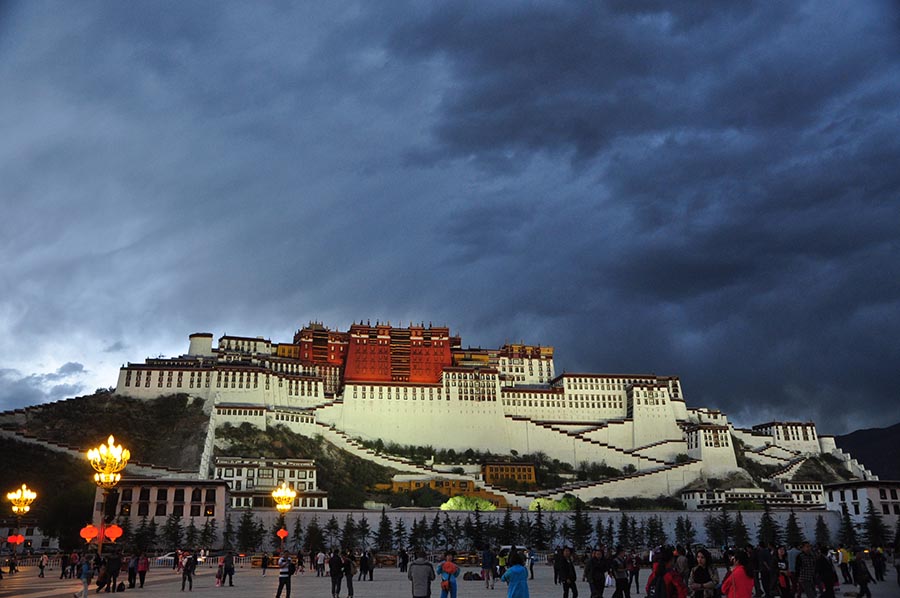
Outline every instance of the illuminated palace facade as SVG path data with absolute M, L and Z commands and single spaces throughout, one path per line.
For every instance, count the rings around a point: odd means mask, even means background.
M 458 450 L 476 449 L 505 454 L 513 450 L 521 454 L 540 452 L 569 463 L 598 462 L 638 473 L 631 485 L 647 483 L 649 493 L 665 485 L 670 494 L 701 475 L 737 470 L 732 437 L 742 440 L 750 457 L 762 463 L 792 466 L 805 454 L 836 453 L 859 478 L 872 475 L 835 447 L 833 437 L 818 435 L 811 422 L 772 422 L 749 429 L 735 428 L 722 411 L 687 406 L 679 377 L 645 374 L 557 373 L 552 346 L 507 344 L 495 349 L 465 348 L 446 326 L 373 324 L 359 322 L 342 332 L 313 322 L 297 331 L 291 342 L 278 343 L 261 337 L 221 336 L 215 344 L 212 333 L 191 334 L 188 353 L 174 358 L 154 358 L 121 367 L 116 393 L 139 398 L 153 398 L 180 392 L 204 398 L 219 424 L 249 422 L 264 428 L 278 422 L 306 434 L 330 430 L 345 437 Z

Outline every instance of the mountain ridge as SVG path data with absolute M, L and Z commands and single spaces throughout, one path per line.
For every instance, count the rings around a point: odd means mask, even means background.
M 865 465 L 870 470 L 884 480 L 900 480 L 900 444 L 897 440 L 900 436 L 900 422 L 884 428 L 869 428 L 857 430 L 845 435 L 835 436 L 835 442 L 837 446 Z

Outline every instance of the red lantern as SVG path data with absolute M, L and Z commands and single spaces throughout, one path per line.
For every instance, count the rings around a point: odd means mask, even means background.
M 91 524 L 89 524 L 80 530 L 80 536 L 89 544 L 94 538 L 98 536 L 99 532 L 96 527 Z
M 23 543 L 25 539 L 23 535 L 19 534 L 15 534 L 8 536 L 7 541 L 8 543 L 16 545 Z
M 122 528 L 115 524 L 113 524 L 105 528 L 104 534 L 110 541 L 114 543 L 118 538 L 122 536 L 123 532 Z
M 276 534 L 282 541 L 289 535 L 288 531 L 284 528 L 280 528 L 276 533 Z

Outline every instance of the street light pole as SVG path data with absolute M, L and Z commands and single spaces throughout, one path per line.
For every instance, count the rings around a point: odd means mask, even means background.
M 25 514 L 30 510 L 30 506 L 37 497 L 36 493 L 28 488 L 26 484 L 22 484 L 21 488 L 7 494 L 7 498 L 12 504 L 12 510 L 16 518 L 16 535 L 20 537 L 21 520 L 21 516 Z M 18 542 L 13 544 L 13 560 L 15 560 Z
M 105 510 L 109 492 L 121 481 L 121 472 L 126 466 L 130 458 L 130 451 L 119 445 L 115 445 L 114 437 L 109 435 L 106 446 L 102 444 L 95 448 L 90 449 L 87 453 L 87 457 L 95 471 L 94 481 L 97 486 L 103 489 L 103 497 L 101 503 L 100 531 L 98 535 L 98 554 L 102 554 L 103 541 L 105 530 Z
M 285 515 L 290 511 L 297 494 L 295 490 L 282 481 L 282 484 L 272 492 L 272 497 L 276 504 L 276 508 L 280 514 Z M 281 552 L 284 553 L 284 542 L 287 535 L 287 530 L 283 527 L 277 534 L 281 539 Z

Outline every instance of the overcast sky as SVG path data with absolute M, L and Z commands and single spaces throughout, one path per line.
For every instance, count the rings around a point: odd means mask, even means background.
M 113 386 L 121 363 L 186 352 L 188 333 L 203 331 L 266 337 L 284 342 L 311 319 L 342 329 L 359 320 L 447 324 L 469 345 L 491 347 L 518 340 L 556 346 L 556 370 L 679 375 L 689 404 L 722 408 L 741 425 L 777 419 L 815 419 L 824 434 L 900 421 L 900 13 L 897 2 L 619 0 L 610 2 L 366 2 L 353 3 L 173 2 L 2 2 L 0 15 L 0 408 L 18 407 Z

